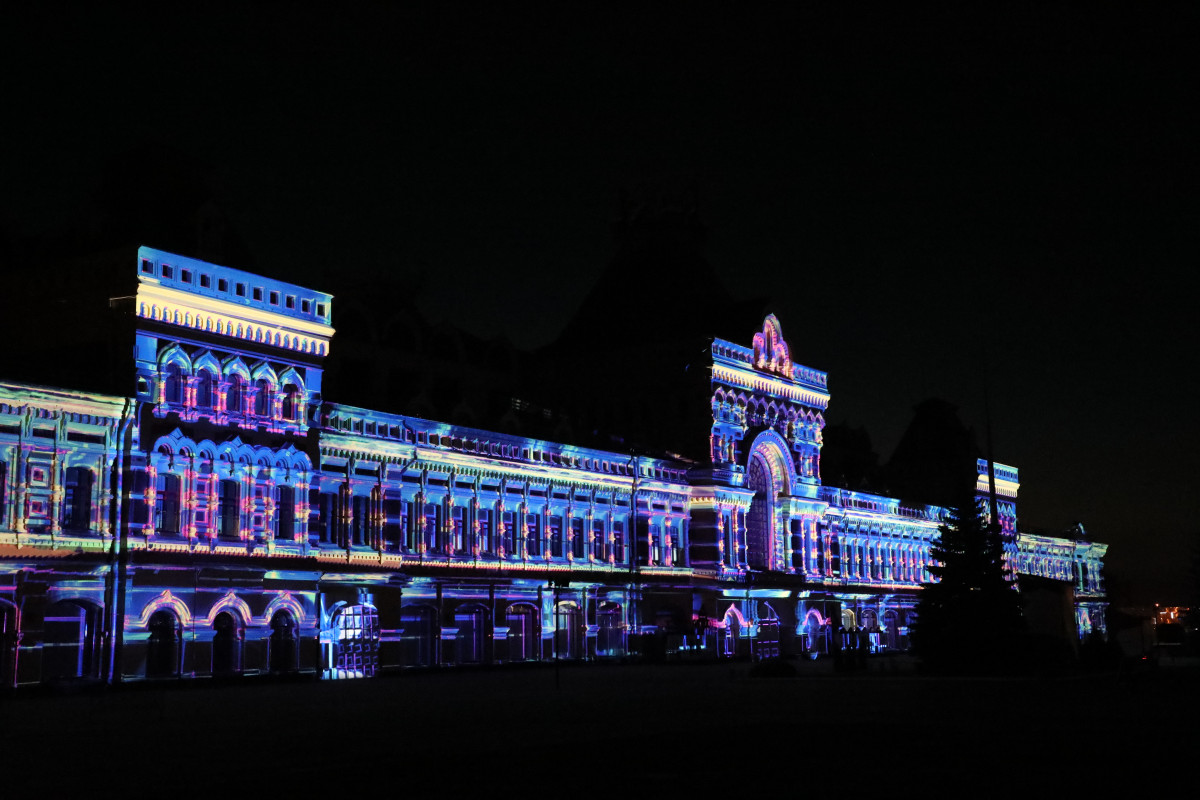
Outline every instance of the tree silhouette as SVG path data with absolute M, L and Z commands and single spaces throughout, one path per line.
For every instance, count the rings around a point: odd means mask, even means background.
M 929 553 L 937 563 L 928 570 L 938 580 L 923 585 L 913 632 L 914 647 L 925 663 L 935 668 L 951 669 L 987 667 L 1007 646 L 1014 646 L 1013 636 L 1024 628 L 1020 599 L 1003 558 L 1003 538 L 998 526 L 988 526 L 975 491 L 976 474 L 973 468 L 962 479 L 956 491 L 957 500 L 946 523 L 939 528 L 940 537 Z

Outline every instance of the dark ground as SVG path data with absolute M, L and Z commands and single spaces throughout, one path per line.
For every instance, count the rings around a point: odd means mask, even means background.
M 1173 764 L 1200 742 L 1195 722 L 1200 699 L 1200 670 L 1194 667 L 1159 668 L 1121 677 L 1114 673 L 1035 679 L 937 679 L 920 676 L 903 659 L 879 659 L 864 672 L 837 676 L 829 663 L 801 663 L 795 678 L 751 678 L 747 663 L 563 667 L 559 690 L 551 667 L 407 675 L 372 681 L 160 686 L 62 694 L 21 693 L 0 699 L 0 795 L 11 797 L 201 796 L 226 797 L 460 796 L 485 791 L 492 795 L 635 796 L 700 791 L 710 796 L 781 791 L 801 797 L 1025 794 L 1086 793 L 1099 782 L 1104 797 L 1123 787 L 1161 788 Z

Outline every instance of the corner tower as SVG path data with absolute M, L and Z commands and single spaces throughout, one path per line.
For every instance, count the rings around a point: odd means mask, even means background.
M 130 497 L 130 533 L 159 544 L 238 543 L 253 549 L 256 545 L 306 541 L 308 489 L 315 447 L 307 435 L 322 401 L 323 362 L 332 336 L 330 294 L 142 246 L 138 251 L 135 308 L 135 398 L 141 408 L 130 468 L 141 477 Z

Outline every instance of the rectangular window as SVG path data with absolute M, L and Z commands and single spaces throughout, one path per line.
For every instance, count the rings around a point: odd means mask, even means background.
M 285 306 L 289 309 L 294 310 L 296 306 L 296 298 L 290 295 L 285 297 Z
M 219 536 L 224 539 L 235 540 L 240 539 L 240 485 L 238 481 L 228 479 L 219 481 L 218 493 Z
M 624 522 L 618 521 L 613 522 L 613 557 L 616 563 L 621 563 L 625 560 L 624 545 L 624 532 L 625 526 Z
M 207 274 L 201 274 L 199 281 L 201 288 L 205 288 L 207 289 L 211 288 L 211 277 Z
M 604 534 L 604 529 L 603 522 L 599 520 L 594 520 L 592 533 L 593 537 L 592 546 L 593 557 L 598 561 L 605 561 L 607 558 L 607 543 Z
M 399 551 L 401 547 L 401 537 L 403 529 L 403 506 L 398 492 L 385 491 L 382 503 L 382 532 L 384 549 L 391 552 Z
M 162 264 L 162 277 L 166 279 L 172 278 L 173 274 L 173 270 L 170 265 Z
M 279 291 L 271 291 L 269 295 L 270 300 L 270 304 L 275 305 L 279 304 Z
M 353 496 L 352 501 L 352 544 L 356 546 L 362 546 L 367 545 L 368 506 L 367 508 L 368 498 L 363 496 Z
M 143 259 L 141 262 L 141 272 L 144 274 L 154 274 L 154 265 L 152 261 Z
M 319 526 L 320 542 L 327 544 L 335 542 L 335 534 L 337 499 L 336 493 L 330 492 L 321 492 L 319 506 L 320 519 Z
M 217 284 L 218 292 L 225 293 L 228 291 L 228 284 L 226 279 L 219 278 Z
M 507 510 L 503 515 L 503 522 L 505 530 L 501 544 L 503 547 L 506 555 L 511 556 L 517 553 L 518 532 L 516 529 L 515 513 Z
M 572 556 L 577 560 L 581 560 L 587 558 L 587 535 L 584 528 L 584 520 L 576 518 L 571 520 L 571 532 L 572 536 L 571 547 Z
M 278 528 L 277 539 L 289 541 L 293 540 L 295 531 L 295 501 L 294 488 L 287 486 L 279 486 L 278 490 L 277 511 Z
M 542 551 L 540 543 L 541 533 L 538 514 L 526 514 L 526 525 L 528 532 L 526 547 L 530 557 L 536 557 L 540 556 Z
M 308 299 L 303 299 L 301 302 L 301 308 L 302 312 L 306 314 L 311 313 L 311 301 Z
M 239 297 L 246 297 L 246 285 L 243 283 L 237 283 L 235 286 L 235 294 Z
M 489 553 L 494 552 L 494 546 L 492 540 L 492 510 L 487 508 L 479 508 L 478 513 L 479 530 L 478 533 L 478 546 L 481 552 Z
M 161 535 L 178 535 L 180 530 L 180 523 L 181 483 L 179 477 L 168 473 L 159 473 L 156 480 L 155 515 L 155 528 L 157 533 Z
M 192 274 L 190 270 L 186 269 L 181 269 L 181 280 L 183 283 L 192 284 Z
M 91 470 L 84 468 L 72 467 L 65 470 L 64 491 L 62 513 L 62 524 L 65 529 L 73 531 L 88 531 L 91 526 L 91 492 L 93 483 Z
M 563 541 L 563 525 L 561 516 L 554 515 L 548 518 L 548 525 L 550 530 L 549 539 L 549 544 L 551 556 L 555 558 L 561 558 L 564 556 Z
M 316 314 L 318 317 L 325 318 L 325 305 L 322 303 L 318 303 L 316 307 Z
M 422 533 L 426 547 L 431 550 L 436 550 L 438 546 L 440 533 L 439 528 L 439 513 L 441 509 L 440 505 L 435 503 L 426 503 L 423 516 L 424 526 Z
M 464 510 L 462 507 L 456 506 L 451 509 L 452 525 L 452 547 L 455 553 L 462 553 L 465 549 L 464 532 L 463 528 L 464 524 L 463 518 Z
M 253 287 L 253 300 L 258 301 L 263 301 L 263 289 L 260 287 Z

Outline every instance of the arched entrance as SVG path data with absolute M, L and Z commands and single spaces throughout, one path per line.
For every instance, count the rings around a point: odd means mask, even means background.
M 794 469 L 786 441 L 773 430 L 766 430 L 756 438 L 747 458 L 746 471 L 746 487 L 756 492 L 746 519 L 747 562 L 751 569 L 760 570 L 780 569 L 786 566 L 778 561 L 782 555 L 776 553 L 776 543 L 781 532 L 776 530 L 779 495 L 788 495 Z
M 16 667 L 16 657 L 18 641 L 18 616 L 16 606 L 0 600 L 0 688 L 10 688 L 15 685 Z
M 409 667 L 427 667 L 434 666 L 436 662 L 436 645 L 437 641 L 436 612 L 432 607 L 421 605 L 410 605 L 403 608 L 401 615 L 402 632 L 401 636 L 403 665 Z
M 556 656 L 561 659 L 573 660 L 582 658 L 583 634 L 583 615 L 578 605 L 572 601 L 560 601 L 557 607 L 556 644 Z
M 172 611 L 161 609 L 152 614 L 148 623 L 149 636 L 148 640 L 146 664 L 146 677 L 151 678 L 166 678 L 179 676 L 180 631 L 180 622 Z
M 738 657 L 738 641 L 742 634 L 742 629 L 740 617 L 731 606 L 724 616 L 723 623 L 720 652 L 722 657 L 733 658 Z
M 755 660 L 778 657 L 780 653 L 779 642 L 780 624 L 777 614 L 770 604 L 765 602 L 760 604 L 757 631 L 754 642 L 754 656 Z
M 454 615 L 458 631 L 456 635 L 457 659 L 458 664 L 478 664 L 486 662 L 485 641 L 488 609 L 478 604 L 471 604 L 459 608 Z
M 212 675 L 221 677 L 235 675 L 241 672 L 243 634 L 242 627 L 233 614 L 226 611 L 217 615 L 213 623 L 212 654 Z
M 900 644 L 898 614 L 893 610 L 886 610 L 883 616 L 883 643 L 885 648 L 889 650 L 900 650 Z
M 606 657 L 622 656 L 625 651 L 622 624 L 622 606 L 617 603 L 605 601 L 599 604 L 597 611 L 597 628 L 596 651 L 597 656 Z
M 537 609 L 529 604 L 519 603 L 508 606 L 505 613 L 506 622 L 508 626 L 507 641 L 507 657 L 509 661 L 527 661 L 539 659 L 538 648 L 540 644 L 540 629 Z
M 291 673 L 297 670 L 297 657 L 298 653 L 297 642 L 297 625 L 295 619 L 289 611 L 280 609 L 272 617 L 270 623 L 271 634 L 269 640 L 269 668 L 272 673 L 281 674 Z

